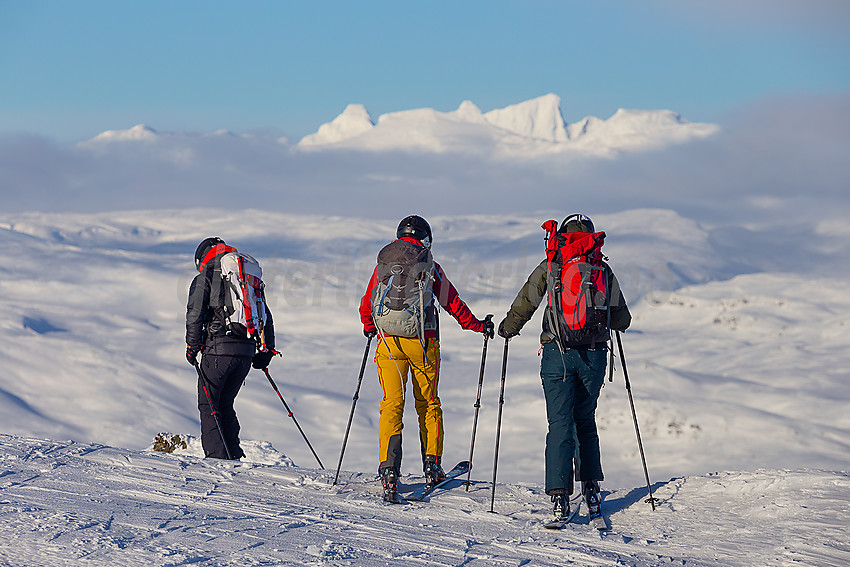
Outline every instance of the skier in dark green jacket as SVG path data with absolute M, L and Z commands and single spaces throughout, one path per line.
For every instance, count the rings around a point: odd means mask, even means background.
M 557 330 L 557 317 L 549 300 L 543 320 L 541 376 L 547 410 L 548 428 L 545 451 L 545 490 L 552 498 L 556 520 L 569 516 L 569 496 L 573 491 L 573 459 L 577 457 L 583 494 L 590 510 L 599 512 L 599 483 L 603 478 L 595 413 L 598 397 L 604 381 L 607 359 L 607 342 L 610 337 L 609 329 L 625 330 L 631 322 L 631 317 L 617 280 L 609 266 L 600 260 L 606 279 L 606 305 L 595 305 L 607 309 L 609 323 L 594 334 L 577 339 Z M 533 271 L 517 295 L 498 330 L 499 335 L 507 339 L 516 336 L 533 315 L 548 291 L 550 279 L 548 260 L 544 259 Z M 571 215 L 556 232 L 566 238 L 583 239 L 584 235 L 604 239 L 604 233 L 595 233 L 592 221 L 584 215 Z

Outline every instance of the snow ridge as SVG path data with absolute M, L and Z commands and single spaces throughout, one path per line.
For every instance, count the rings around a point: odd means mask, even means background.
M 331 122 L 321 125 L 316 133 L 303 138 L 300 143 L 304 147 L 324 145 L 355 137 L 369 130 L 374 126 L 374 122 L 363 104 L 349 104 L 344 111 Z
M 690 123 L 674 112 L 667 110 L 618 110 L 608 121 L 589 116 L 574 124 L 567 124 L 563 117 L 560 96 L 550 93 L 540 97 L 484 113 L 471 101 L 463 101 L 456 111 L 442 112 L 426 108 L 382 114 L 374 123 L 363 105 L 349 105 L 346 110 L 331 122 L 322 125 L 316 133 L 306 136 L 296 146 L 302 149 L 319 149 L 342 148 L 374 151 L 387 150 L 423 151 L 428 152 L 491 153 L 496 157 L 532 157 L 544 155 L 579 154 L 611 157 L 623 151 L 640 151 L 709 136 L 718 131 L 718 126 L 710 124 Z
M 546 156 L 567 157 L 572 156 L 615 157 L 623 152 L 646 151 L 711 136 L 720 129 L 716 125 L 689 122 L 671 110 L 619 110 L 605 121 L 591 116 L 569 125 L 563 117 L 560 96 L 550 93 L 540 97 L 483 113 L 472 101 L 464 100 L 455 111 L 441 112 L 429 107 L 385 113 L 374 120 L 363 104 L 350 104 L 333 120 L 320 126 L 316 132 L 303 137 L 293 148 L 302 151 L 341 149 L 376 152 L 401 151 L 412 153 L 452 153 L 521 160 Z M 159 132 L 142 123 L 126 130 L 108 130 L 80 144 L 85 147 L 104 148 L 111 144 L 144 143 L 156 148 L 177 144 L 185 146 L 184 151 L 191 152 L 193 140 L 206 137 L 228 137 L 254 139 L 251 135 L 235 136 L 225 130 L 199 136 Z M 273 142 L 289 147 L 288 139 L 280 138 Z M 166 152 L 179 151 L 169 147 Z
M 541 97 L 503 108 L 490 111 L 484 115 L 487 122 L 495 126 L 527 138 L 555 142 L 566 142 L 569 138 L 560 106 L 560 97 L 551 93 Z

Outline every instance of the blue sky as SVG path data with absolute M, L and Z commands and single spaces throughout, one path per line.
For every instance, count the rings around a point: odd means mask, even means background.
M 693 121 L 716 121 L 731 109 L 777 95 L 840 94 L 850 90 L 850 2 L 839 0 L 741 0 L 717 0 L 699 8 L 670 0 L 574 2 L 570 1 L 294 2 L 101 1 L 25 2 L 0 0 L 0 133 L 29 132 L 64 141 L 85 139 L 105 130 L 145 123 L 159 130 L 201 132 L 228 129 L 238 132 L 269 130 L 296 141 L 339 114 L 349 102 L 363 103 L 374 117 L 387 112 L 423 107 L 447 111 L 469 98 L 485 111 L 553 92 L 561 96 L 564 116 L 570 122 L 591 114 L 605 119 L 619 108 L 673 109 Z

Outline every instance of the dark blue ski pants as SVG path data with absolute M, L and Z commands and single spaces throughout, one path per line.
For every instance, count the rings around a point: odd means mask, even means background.
M 573 458 L 579 458 L 579 479 L 584 480 L 603 480 L 598 434 L 595 419 L 597 401 L 604 381 L 607 353 L 606 343 L 598 344 L 595 349 L 584 348 L 560 350 L 554 341 L 544 345 L 541 366 L 541 378 L 546 402 L 548 425 L 545 452 L 545 488 L 547 493 L 557 489 L 566 489 L 572 494 Z

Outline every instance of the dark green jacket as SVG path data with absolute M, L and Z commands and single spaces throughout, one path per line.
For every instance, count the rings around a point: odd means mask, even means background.
M 511 335 L 519 334 L 520 330 L 531 318 L 543 299 L 547 296 L 547 263 L 545 258 L 533 271 L 517 295 L 512 304 L 503 323 L 505 331 Z M 616 277 L 608 265 L 603 263 L 610 275 L 609 286 L 611 293 L 610 305 L 611 311 L 611 329 L 622 331 L 629 327 L 631 320 L 630 313 Z M 540 339 L 542 344 L 555 340 L 555 334 L 549 328 L 549 317 L 547 312 L 543 319 L 543 328 Z M 595 339 L 599 341 L 608 340 L 606 336 Z M 563 345 L 567 346 L 584 346 L 582 345 Z M 547 311 L 551 309 L 547 304 Z

